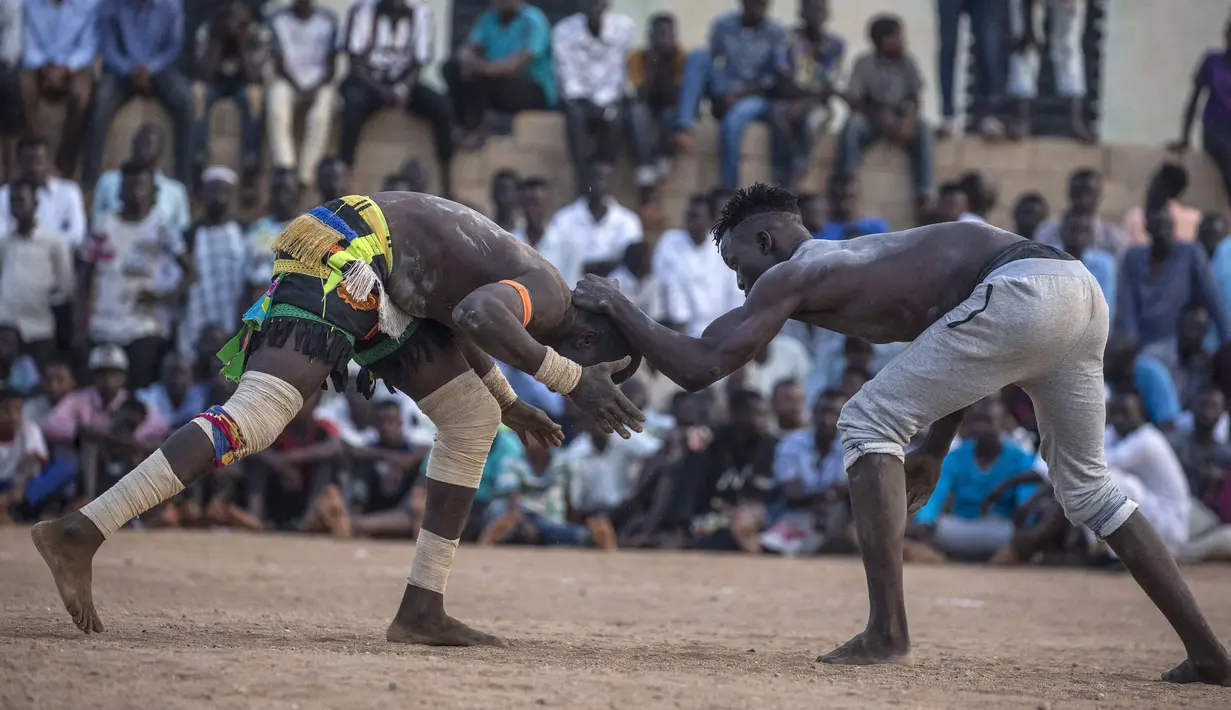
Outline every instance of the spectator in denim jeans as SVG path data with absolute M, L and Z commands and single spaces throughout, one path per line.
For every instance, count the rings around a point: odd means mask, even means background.
M 781 90 L 783 97 L 776 105 L 774 119 L 787 144 L 782 154 L 788 158 L 787 164 L 774 165 L 774 178 L 782 184 L 792 188 L 806 174 L 816 134 L 824 131 L 831 117 L 830 99 L 835 95 L 838 76 L 845 49 L 844 40 L 824 28 L 829 15 L 828 0 L 800 0 L 801 26 L 792 32 L 781 69 L 784 75 Z
M 674 153 L 674 145 L 671 139 L 677 114 L 686 53 L 677 44 L 676 20 L 671 14 L 661 13 L 649 17 L 649 34 L 646 48 L 635 51 L 629 58 L 627 70 L 629 82 L 635 92 L 629 97 L 626 113 L 628 133 L 633 144 L 636 163 L 635 182 L 642 191 L 642 201 L 648 198 L 648 194 L 668 173 L 670 160 Z
M 943 119 L 939 131 L 940 137 L 948 137 L 956 131 L 955 76 L 960 20 L 963 13 L 968 15 L 972 36 L 976 70 L 975 106 L 976 117 L 983 116 L 978 122 L 978 130 L 986 137 L 999 137 L 1004 131 L 1003 125 L 994 117 L 1001 79 L 1000 63 L 1003 59 L 1000 46 L 1001 28 L 1000 8 L 1003 4 L 998 0 L 937 0 L 939 37 L 938 72 L 941 91 Z
M 1015 45 L 1009 59 L 1008 93 L 1016 102 L 1017 113 L 1009 132 L 1011 138 L 1018 139 L 1031 135 L 1030 113 L 1032 101 L 1037 98 L 1037 82 L 1040 64 L 1036 27 L 1041 19 L 1041 13 L 1036 13 L 1036 4 L 1046 6 L 1048 27 L 1047 47 L 1052 65 L 1057 95 L 1070 101 L 1070 130 L 1073 137 L 1083 141 L 1093 141 L 1094 137 L 1084 119 L 1086 83 L 1082 42 L 1086 5 L 1084 0 L 1009 0 L 1009 24 Z
M 22 10 L 20 0 L 0 0 L 0 178 L 7 180 L 12 166 L 15 139 L 23 128 L 18 73 L 22 57 Z
M 852 111 L 841 132 L 834 168 L 834 175 L 852 176 L 857 172 L 863 150 L 877 140 L 885 140 L 909 152 L 912 166 L 912 177 L 917 205 L 921 207 L 926 204 L 932 186 L 932 147 L 930 134 L 920 116 L 920 93 L 924 85 L 916 62 L 906 53 L 906 39 L 902 23 L 895 16 L 881 15 L 874 18 L 869 25 L 869 37 L 874 49 L 859 58 L 852 69 L 845 97 Z
M 136 95 L 151 96 L 160 101 L 170 114 L 174 124 L 176 175 L 181 183 L 188 184 L 192 169 L 192 155 L 194 146 L 192 93 L 188 81 L 175 65 L 181 51 L 184 32 L 184 15 L 181 0 L 102 0 L 98 8 L 98 29 L 103 58 L 103 70 L 94 95 L 82 181 L 87 188 L 92 188 L 99 176 L 109 126 L 118 108 L 129 98 Z

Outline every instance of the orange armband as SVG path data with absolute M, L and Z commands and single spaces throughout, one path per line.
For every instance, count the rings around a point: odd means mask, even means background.
M 508 285 L 514 289 L 520 297 L 523 308 L 522 324 L 524 328 L 532 319 L 532 304 L 530 296 L 525 286 L 513 280 L 502 280 L 497 283 Z

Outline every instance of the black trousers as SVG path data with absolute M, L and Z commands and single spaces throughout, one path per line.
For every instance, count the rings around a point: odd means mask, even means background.
M 1203 142 L 1205 151 L 1215 163 L 1223 179 L 1225 189 L 1230 200 L 1231 198 L 1231 127 L 1206 127 L 1203 133 Z
M 543 88 L 527 75 L 500 77 L 475 77 L 468 79 L 462 79 L 459 61 L 451 58 L 441 69 L 454 104 L 454 112 L 459 122 L 464 128 L 473 129 L 480 125 L 486 113 L 491 111 L 512 114 L 528 110 L 542 110 L 548 107 Z
M 340 156 L 349 167 L 354 165 L 361 130 L 364 124 L 374 112 L 385 105 L 383 96 L 376 89 L 349 75 L 343 82 L 340 88 L 343 104 L 341 129 Z M 411 89 L 406 107 L 409 113 L 422 117 L 429 122 L 433 131 L 436 157 L 442 166 L 447 166 L 453 158 L 455 146 L 453 138 L 453 112 L 448 99 L 442 94 L 420 83 L 416 83 Z

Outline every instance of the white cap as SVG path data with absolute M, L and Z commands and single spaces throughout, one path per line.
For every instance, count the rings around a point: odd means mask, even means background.
M 203 184 L 218 181 L 233 185 L 238 184 L 238 176 L 234 170 L 226 166 L 214 165 L 203 170 L 201 179 Z
M 117 345 L 109 344 L 103 344 L 95 347 L 91 350 L 88 361 L 89 370 L 113 369 L 127 371 L 129 366 L 128 358 L 124 350 Z

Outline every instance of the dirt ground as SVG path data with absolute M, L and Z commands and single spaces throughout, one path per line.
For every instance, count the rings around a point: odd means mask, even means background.
M 916 666 L 836 669 L 813 661 L 862 627 L 866 602 L 862 570 L 856 559 L 755 559 L 733 555 L 462 548 L 449 587 L 450 613 L 510 639 L 510 649 L 435 649 L 389 645 L 382 635 L 400 597 L 413 547 L 408 543 L 340 542 L 318 538 L 220 533 L 122 533 L 108 543 L 94 564 L 95 596 L 108 633 L 85 638 L 72 625 L 24 528 L 0 529 L 0 708 L 603 708 L 859 708 L 892 706 L 930 708 L 1231 707 L 1231 689 L 1169 686 L 1156 678 L 1182 656 L 1181 646 L 1127 575 L 1105 572 L 982 569 L 956 566 L 906 569 Z M 1231 642 L 1231 566 L 1185 570 L 1221 638 Z

